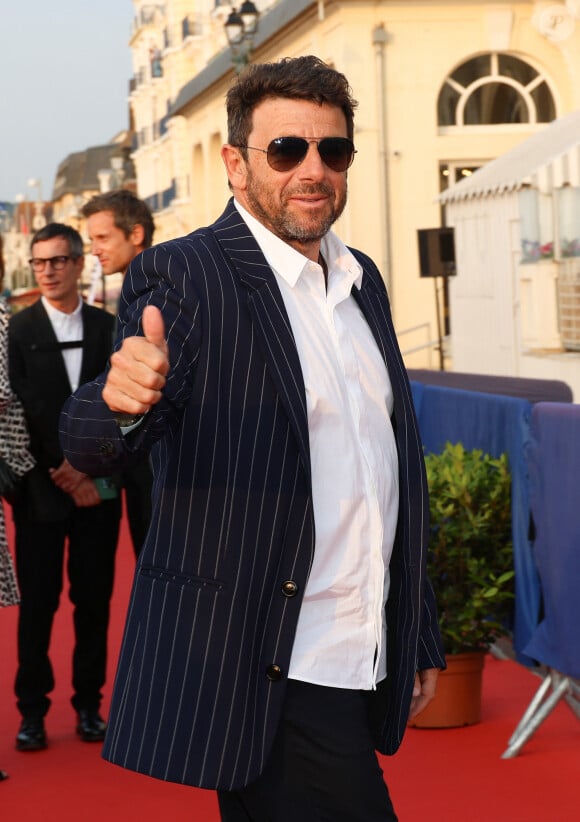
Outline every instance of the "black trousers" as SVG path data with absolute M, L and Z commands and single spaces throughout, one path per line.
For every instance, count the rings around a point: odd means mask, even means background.
M 67 573 L 69 584 L 69 597 L 74 606 L 73 615 L 75 642 L 73 654 L 72 703 L 75 709 L 99 710 L 106 673 L 109 606 L 113 587 L 115 555 L 119 530 L 121 505 L 119 498 L 105 501 L 96 506 L 73 509 L 66 519 L 54 522 L 33 521 L 25 511 L 19 513 L 15 508 L 15 557 L 21 596 L 18 620 L 18 666 L 15 683 L 18 709 L 25 718 L 43 718 L 51 704 L 48 694 L 54 689 L 54 675 L 48 653 L 54 616 L 58 608 L 63 585 L 65 546 L 68 539 Z
M 151 495 L 153 478 L 149 454 L 137 463 L 123 470 L 121 477 L 121 482 L 124 489 L 128 523 L 135 555 L 138 556 L 144 542 L 150 523 L 152 511 Z
M 367 706 L 368 694 L 360 691 L 322 687 L 290 680 L 283 715 L 271 754 L 261 775 L 257 781 L 238 791 L 217 793 L 223 822 L 396 822 L 397 818 L 376 755 L 369 726 Z

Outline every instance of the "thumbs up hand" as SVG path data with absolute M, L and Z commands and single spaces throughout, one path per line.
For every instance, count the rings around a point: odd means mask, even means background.
M 142 326 L 145 338 L 160 350 L 167 354 L 167 348 L 164 333 L 164 321 L 161 312 L 155 305 L 145 306 L 142 317 Z
M 117 413 L 132 415 L 144 414 L 160 400 L 169 368 L 168 350 L 164 335 L 164 321 L 160 310 L 154 306 L 146 306 L 143 312 L 142 323 L 144 335 L 125 338 L 119 350 L 112 354 L 110 361 L 111 365 L 102 394 L 104 400 L 110 409 Z

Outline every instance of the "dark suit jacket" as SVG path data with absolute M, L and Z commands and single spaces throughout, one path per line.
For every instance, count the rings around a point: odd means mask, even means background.
M 151 448 L 155 480 L 153 524 L 139 559 L 115 686 L 104 756 L 119 765 L 171 781 L 227 789 L 253 781 L 264 766 L 279 719 L 295 630 L 315 546 L 306 401 L 301 368 L 290 325 L 275 277 L 244 221 L 231 202 L 215 225 L 144 252 L 130 268 L 124 283 L 124 334 L 136 334 L 144 306 L 152 302 L 163 310 L 171 367 L 163 398 L 125 441 L 100 396 L 104 375 L 91 385 L 83 386 L 66 405 L 61 419 L 63 447 L 70 461 L 82 470 L 106 472 L 141 450 Z M 398 748 L 405 729 L 416 669 L 444 666 L 431 589 L 424 574 L 429 507 L 421 446 L 409 387 L 393 329 L 385 285 L 370 258 L 355 252 L 364 269 L 362 289 L 352 289 L 387 363 L 395 397 L 394 428 L 398 448 L 401 492 L 398 528 L 391 564 L 391 586 L 388 607 L 388 680 L 376 693 L 374 732 L 378 749 L 390 753 Z
M 16 504 L 26 506 L 28 515 L 36 519 L 53 521 L 66 518 L 74 506 L 71 497 L 58 489 L 49 477 L 48 469 L 62 464 L 63 456 L 58 433 L 60 412 L 65 401 L 71 394 L 71 388 L 59 344 L 42 302 L 39 301 L 15 314 L 9 323 L 9 370 L 11 385 L 23 404 L 30 435 L 30 449 L 36 460 L 36 467 L 27 474 L 20 488 Z M 83 328 L 81 383 L 93 379 L 104 369 L 111 352 L 115 320 L 113 316 L 102 310 L 84 304 L 82 308 Z

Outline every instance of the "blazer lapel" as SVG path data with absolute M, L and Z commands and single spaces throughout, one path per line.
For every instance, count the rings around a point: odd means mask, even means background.
M 55 388 L 60 384 L 67 388 L 70 394 L 71 388 L 63 357 L 59 348 L 59 344 L 51 322 L 40 298 L 36 303 L 31 306 L 30 321 L 30 351 L 51 357 L 51 370 L 50 379 Z
M 212 227 L 218 240 L 234 265 L 242 284 L 246 287 L 248 294 L 248 307 L 252 317 L 258 340 L 297 439 L 304 464 L 310 476 L 310 458 L 305 387 L 299 358 L 286 309 L 274 275 L 250 230 L 231 200 L 223 215 Z
M 83 329 L 82 352 L 82 361 L 80 377 L 80 384 L 90 381 L 101 369 L 102 362 L 101 358 L 102 352 L 102 345 L 101 330 L 94 320 L 95 315 L 90 312 L 83 302 L 82 313 Z M 113 339 L 111 336 L 111 351 L 113 344 Z

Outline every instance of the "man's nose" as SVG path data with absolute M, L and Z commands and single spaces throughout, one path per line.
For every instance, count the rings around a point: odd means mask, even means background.
M 301 176 L 312 177 L 323 177 L 325 174 L 325 166 L 323 162 L 318 149 L 318 145 L 316 141 L 310 141 L 306 155 L 298 167 L 298 170 Z

